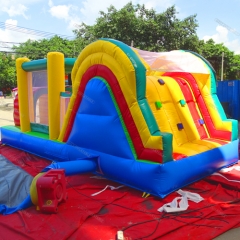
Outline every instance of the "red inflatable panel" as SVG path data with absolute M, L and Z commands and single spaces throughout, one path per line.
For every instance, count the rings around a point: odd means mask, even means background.
M 14 110 L 13 114 L 14 122 L 15 126 L 20 126 L 20 122 L 19 111 L 19 105 L 18 96 L 17 94 L 14 100 Z

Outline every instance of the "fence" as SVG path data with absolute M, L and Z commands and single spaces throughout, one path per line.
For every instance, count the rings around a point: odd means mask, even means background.
M 226 80 L 222 81 L 217 81 L 217 94 L 220 101 L 228 117 L 231 118 L 235 119 L 240 120 L 240 98 L 239 100 L 240 92 L 240 80 Z

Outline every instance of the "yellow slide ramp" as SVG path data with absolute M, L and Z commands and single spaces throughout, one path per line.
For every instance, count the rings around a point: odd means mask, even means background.
M 217 143 L 204 140 L 201 140 L 195 124 L 185 100 L 184 96 L 177 82 L 173 78 L 169 77 L 165 77 L 161 76 L 162 81 L 163 80 L 162 84 L 158 81 L 160 76 L 147 76 L 147 88 L 146 93 L 147 99 L 154 115 L 158 125 L 161 132 L 169 132 L 173 134 L 173 151 L 179 153 L 189 156 L 193 155 L 221 146 L 221 145 Z

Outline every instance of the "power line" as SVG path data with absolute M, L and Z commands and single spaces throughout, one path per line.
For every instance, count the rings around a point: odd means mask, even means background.
M 5 48 L 12 49 L 12 47 L 0 46 L 0 48 Z
M 17 55 L 26 56 L 30 54 L 33 54 L 33 52 L 24 52 L 18 51 L 0 50 L 0 53 L 5 54 Z M 38 53 L 40 52 L 34 52 L 35 55 L 38 56 L 37 59 L 45 58 L 46 57 L 48 52 L 44 52 Z M 63 53 L 65 57 L 76 57 L 78 56 L 74 56 L 73 54 L 66 53 L 60 50 L 56 50 L 59 52 Z
M 20 44 L 22 43 L 16 42 L 12 42 L 0 41 L 0 43 L 14 44 Z
M 31 54 L 33 53 L 27 52 L 23 52 L 9 51 L 4 51 L 0 50 L 0 53 L 5 54 L 20 55 L 26 55 Z
M 7 30 L 15 31 L 26 34 L 33 35 L 45 38 L 50 38 L 55 36 L 56 35 L 62 38 L 72 39 L 76 37 L 72 36 L 65 35 L 59 34 L 58 34 L 47 32 L 46 32 L 39 30 L 27 28 L 10 24 L 2 22 L 0 22 L 0 28 Z

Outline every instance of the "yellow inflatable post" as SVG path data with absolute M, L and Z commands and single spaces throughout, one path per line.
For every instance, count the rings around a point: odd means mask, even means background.
M 19 110 L 20 120 L 20 127 L 22 132 L 26 132 L 31 130 L 30 123 L 29 113 L 28 94 L 28 73 L 22 69 L 22 65 L 24 62 L 28 62 L 31 61 L 27 58 L 20 58 L 16 60 L 17 81 L 18 89 Z
M 49 124 L 49 139 L 52 140 L 56 139 L 59 137 L 60 129 L 60 93 L 65 91 L 65 79 L 64 60 L 64 56 L 62 53 L 56 52 L 52 52 L 47 54 L 47 61 L 48 83 L 48 102 Z

